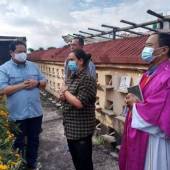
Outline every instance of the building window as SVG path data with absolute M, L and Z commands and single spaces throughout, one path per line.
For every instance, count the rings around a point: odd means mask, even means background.
M 64 78 L 64 69 L 61 69 L 61 71 L 62 75 L 61 76 L 63 80 Z
M 113 101 L 107 100 L 106 99 L 105 108 L 105 109 L 110 110 L 114 111 L 113 110 Z
M 105 84 L 111 86 L 112 84 L 112 75 L 106 75 L 105 78 Z
M 98 73 L 96 73 L 96 82 L 98 82 Z
M 59 73 L 59 69 L 56 69 L 56 72 L 57 78 L 60 78 Z
M 57 83 L 57 88 L 60 89 L 60 83 Z

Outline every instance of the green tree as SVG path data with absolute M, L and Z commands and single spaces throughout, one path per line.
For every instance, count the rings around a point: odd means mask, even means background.
M 36 51 L 32 48 L 28 48 L 28 50 L 30 53 L 34 51 Z

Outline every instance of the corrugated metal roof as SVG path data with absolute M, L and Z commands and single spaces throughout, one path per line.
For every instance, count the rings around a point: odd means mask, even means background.
M 41 58 L 42 54 L 46 51 L 42 51 L 38 50 L 40 51 L 34 51 L 30 54 L 28 54 L 28 59 L 31 60 L 36 61 L 37 60 L 41 60 Z
M 144 46 L 147 36 L 143 36 L 139 37 L 133 37 L 108 41 L 95 43 L 91 44 L 85 45 L 84 50 L 92 55 L 92 59 L 94 63 L 99 64 L 144 64 L 140 58 L 140 54 Z M 68 48 L 58 48 L 56 49 L 52 49 L 44 51 L 36 51 L 30 54 L 30 60 L 38 60 L 49 61 L 64 62 L 65 58 L 69 55 L 70 49 Z

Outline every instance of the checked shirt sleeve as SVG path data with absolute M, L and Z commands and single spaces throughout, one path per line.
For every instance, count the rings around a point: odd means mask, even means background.
M 81 102 L 83 105 L 84 106 L 93 105 L 95 103 L 96 99 L 96 83 L 94 79 L 87 76 L 85 76 L 82 80 L 79 86 L 77 97 Z

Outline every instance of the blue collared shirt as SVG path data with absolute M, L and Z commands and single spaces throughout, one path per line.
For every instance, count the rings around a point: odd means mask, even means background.
M 7 96 L 7 104 L 9 111 L 9 119 L 14 121 L 17 120 L 24 120 L 24 119 L 37 117 L 42 115 L 42 105 L 41 107 L 39 88 L 35 87 L 36 88 L 28 89 L 23 89 L 16 92 L 12 94 Z M 8 86 L 17 84 L 29 79 L 41 80 L 45 80 L 44 76 L 42 74 L 39 70 L 37 66 L 33 63 L 29 61 L 26 61 L 26 63 L 21 65 L 22 64 L 16 64 L 11 58 L 11 60 L 0 66 L 0 89 L 3 89 Z
M 94 63 L 90 60 L 88 66 L 86 70 L 87 74 L 92 77 L 96 80 L 96 67 Z

